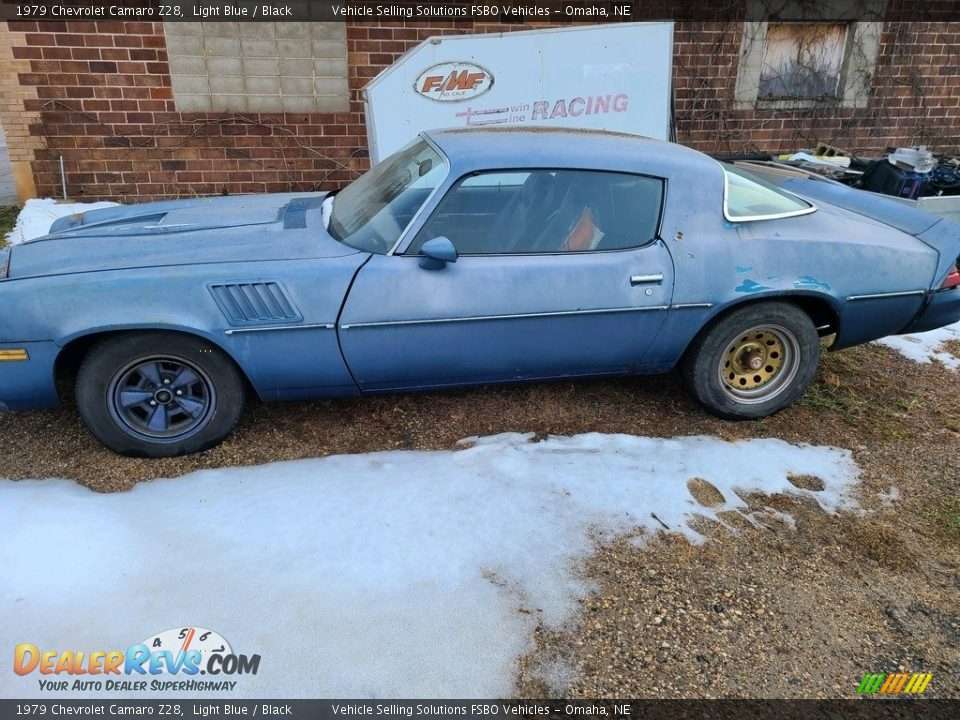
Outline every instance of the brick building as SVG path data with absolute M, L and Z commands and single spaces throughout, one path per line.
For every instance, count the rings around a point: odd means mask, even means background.
M 532 25 L 435 22 L 255 23 L 166 24 L 155 22 L 0 22 L 0 121 L 6 133 L 15 180 L 20 197 L 59 195 L 62 156 L 72 198 L 156 198 L 180 195 L 305 190 L 342 184 L 367 167 L 361 88 L 408 49 L 432 35 L 531 29 Z M 674 30 L 674 123 L 677 140 L 708 152 L 731 154 L 786 151 L 824 141 L 863 154 L 898 145 L 926 144 L 942 152 L 960 148 L 960 23 L 905 20 L 886 11 L 871 22 L 798 23 L 680 20 Z M 792 76 L 813 58 L 819 65 L 814 78 Z

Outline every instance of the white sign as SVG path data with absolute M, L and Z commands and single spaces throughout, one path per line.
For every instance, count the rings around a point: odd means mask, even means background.
M 451 62 L 438 64 L 426 69 L 417 79 L 414 84 L 414 91 L 429 99 L 445 102 L 456 102 L 470 99 L 481 95 L 492 87 L 494 77 L 487 71 L 474 63 Z
M 669 139 L 673 23 L 624 23 L 559 29 L 477 35 L 435 37 L 423 42 L 382 72 L 363 89 L 371 160 L 375 163 L 403 146 L 421 131 L 440 128 L 527 125 L 592 128 L 634 133 L 661 139 Z

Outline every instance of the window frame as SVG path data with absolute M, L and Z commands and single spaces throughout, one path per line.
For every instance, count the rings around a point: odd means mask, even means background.
M 411 218 L 402 229 L 397 239 L 383 252 L 358 246 L 348 242 L 346 238 L 340 238 L 331 228 L 334 221 L 332 207 L 326 226 L 327 232 L 338 242 L 346 246 L 360 251 L 378 255 L 391 255 L 404 238 L 436 194 L 446 183 L 450 173 L 450 165 L 448 157 L 423 135 L 419 135 L 408 143 L 384 160 L 384 162 L 419 143 L 434 151 L 442 163 L 443 175 L 416 210 Z M 369 169 L 359 177 L 364 177 L 382 164 L 376 166 Z M 338 190 L 326 196 L 333 199 L 343 190 Z M 372 220 L 372 218 L 363 225 L 368 225 Z M 357 182 L 358 178 L 349 184 Z
M 733 107 L 739 110 L 792 110 L 821 107 L 867 108 L 871 97 L 872 80 L 876 73 L 880 57 L 880 45 L 885 26 L 884 21 L 887 0 L 861 0 L 863 13 L 829 13 L 825 16 L 809 17 L 801 10 L 787 13 L 788 7 L 775 19 L 771 18 L 768 10 L 761 0 L 747 0 L 747 16 L 740 34 L 738 64 L 734 88 Z M 844 22 L 848 23 L 847 40 L 840 76 L 840 87 L 836 97 L 828 99 L 765 99 L 758 97 L 760 73 L 764 60 L 767 28 L 771 22 L 824 22 L 831 23 Z
M 480 175 L 501 173 L 566 172 L 592 172 L 630 176 L 659 181 L 662 186 L 653 237 L 638 245 L 625 248 L 537 252 L 458 253 L 458 257 L 536 257 L 549 256 L 554 257 L 606 253 L 631 252 L 646 248 L 662 240 L 661 233 L 664 219 L 669 182 L 668 178 L 646 173 L 596 168 L 550 167 L 525 167 L 514 167 L 492 168 L 470 171 L 460 176 L 450 184 L 449 188 L 438 201 L 434 209 L 417 230 L 407 247 L 400 255 L 412 257 L 424 257 L 418 250 L 414 253 L 409 249 L 415 246 L 421 233 L 426 229 L 436 213 L 440 211 L 450 195 L 458 189 L 466 179 Z
M 407 254 L 404 252 L 397 252 L 401 248 L 407 248 L 415 241 L 416 237 L 429 220 L 429 215 L 421 222 L 424 215 L 444 186 L 448 183 L 452 169 L 451 161 L 446 154 L 432 138 L 426 133 L 418 133 L 417 138 L 426 142 L 442 158 L 446 171 L 442 180 L 437 184 L 418 209 L 401 233 L 397 240 L 384 255 L 390 256 Z M 413 228 L 417 228 L 412 238 L 408 240 Z M 435 206 L 438 207 L 443 198 Z
M 729 211 L 728 201 L 729 195 L 729 176 L 726 168 L 718 161 L 716 161 L 723 175 L 723 193 L 722 210 L 724 218 L 730 223 L 749 222 L 797 217 L 810 214 L 818 210 L 817 206 L 812 202 L 796 194 L 781 188 L 775 188 L 777 192 L 782 193 L 805 203 L 808 207 L 786 212 L 754 215 L 732 216 Z

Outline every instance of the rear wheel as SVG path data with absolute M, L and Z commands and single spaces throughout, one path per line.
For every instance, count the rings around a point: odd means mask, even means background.
M 110 338 L 93 347 L 82 363 L 77 377 L 76 394 L 79 413 L 89 429 L 105 445 L 119 454 L 147 457 L 167 457 L 199 451 L 219 443 L 232 431 L 243 410 L 245 390 L 240 374 L 230 359 L 218 349 L 199 338 L 171 333 L 144 333 Z
M 748 306 L 732 312 L 700 335 L 687 352 L 681 370 L 684 380 L 697 400 L 713 414 L 730 419 L 749 419 L 770 415 L 788 406 L 804 391 L 815 373 L 819 355 L 819 336 L 811 319 L 799 308 L 788 303 L 770 302 Z

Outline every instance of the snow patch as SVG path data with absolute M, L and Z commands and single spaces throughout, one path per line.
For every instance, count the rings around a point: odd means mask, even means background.
M 334 196 L 328 196 L 321 202 L 321 218 L 324 229 L 329 231 L 330 220 L 332 215 L 332 211 L 334 200 Z
M 0 481 L 0 648 L 27 642 L 49 649 L 122 649 L 167 628 L 195 625 L 214 629 L 230 642 L 235 652 L 262 655 L 259 674 L 240 677 L 231 697 L 505 697 L 512 692 L 518 658 L 533 649 L 531 637 L 538 621 L 555 628 L 569 620 L 590 588 L 580 570 L 596 539 L 665 526 L 696 539 L 688 524 L 694 513 L 716 519 L 718 512 L 745 508 L 741 495 L 787 493 L 813 499 L 827 512 L 855 506 L 849 495 L 859 472 L 849 450 L 764 439 L 730 442 L 704 436 L 661 439 L 595 433 L 533 441 L 529 433 L 470 439 L 471 447 L 457 451 L 395 451 L 276 463 L 258 467 L 211 470 L 140 484 L 125 494 L 97 494 L 68 480 Z M 24 677 L 0 672 L 0 697 L 37 696 L 37 673 Z M 686 485 L 695 476 L 710 482 L 726 500 L 711 509 L 697 504 Z M 819 476 L 823 491 L 794 488 L 788 475 Z M 555 685 L 567 672 L 555 666 L 547 674 Z
M 115 206 L 119 203 L 105 201 L 90 203 L 72 203 L 49 198 L 31 199 L 27 201 L 19 214 L 14 228 L 6 237 L 7 242 L 12 245 L 28 241 L 48 234 L 51 225 L 58 218 L 91 210 Z
M 894 349 L 909 359 L 922 363 L 929 363 L 936 360 L 949 368 L 960 370 L 960 358 L 942 348 L 943 343 L 953 340 L 960 340 L 960 322 L 923 333 L 897 336 L 890 336 L 876 341 Z

